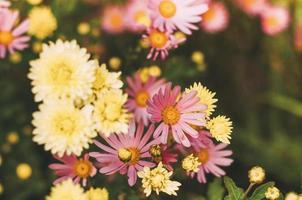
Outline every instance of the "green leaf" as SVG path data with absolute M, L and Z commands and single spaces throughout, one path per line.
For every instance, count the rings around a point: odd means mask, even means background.
M 250 200 L 263 200 L 261 199 L 265 198 L 265 192 L 266 192 L 268 188 L 274 186 L 275 183 L 273 182 L 269 182 L 261 185 L 257 188 L 255 190 L 250 198 Z
M 244 193 L 242 188 L 237 187 L 233 180 L 232 179 L 228 177 L 224 177 L 224 182 L 228 192 L 228 196 L 225 197 L 224 200 L 242 200 L 244 196 Z
M 207 192 L 207 196 L 209 200 L 221 200 L 223 199 L 223 195 L 225 191 L 224 187 L 222 187 L 222 184 L 221 179 L 217 178 L 213 180 L 213 182 L 209 184 L 209 187 Z
M 276 200 L 284 200 L 284 197 L 282 193 L 280 193 L 280 195 L 278 199 Z

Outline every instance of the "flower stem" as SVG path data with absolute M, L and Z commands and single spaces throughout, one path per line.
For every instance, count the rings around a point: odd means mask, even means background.
M 243 199 L 243 200 L 246 199 L 248 194 L 252 188 L 255 184 L 254 183 L 250 183 L 250 184 L 244 194 Z

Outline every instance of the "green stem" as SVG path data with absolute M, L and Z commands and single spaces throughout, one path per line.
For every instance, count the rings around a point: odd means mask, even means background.
M 255 184 L 254 183 L 250 183 L 250 184 L 244 194 L 243 199 L 243 200 L 248 198 L 247 197 L 247 196 L 250 191 Z

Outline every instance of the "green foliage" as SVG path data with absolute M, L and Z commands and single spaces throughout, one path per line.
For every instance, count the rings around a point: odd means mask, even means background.
M 227 190 L 228 194 L 224 199 L 225 200 L 242 200 L 244 196 L 244 193 L 242 188 L 237 187 L 234 181 L 230 178 L 226 176 L 225 178 L 224 176 L 224 183 Z
M 263 200 L 261 199 L 265 198 L 265 193 L 269 187 L 275 186 L 273 185 L 276 183 L 272 182 L 269 182 L 261 185 L 257 188 L 256 188 L 252 194 L 252 196 L 248 199 L 251 200 Z
M 207 193 L 208 200 L 222 200 L 223 198 L 223 197 L 225 190 L 223 186 L 222 188 L 222 180 L 218 178 L 215 178 L 209 185 Z

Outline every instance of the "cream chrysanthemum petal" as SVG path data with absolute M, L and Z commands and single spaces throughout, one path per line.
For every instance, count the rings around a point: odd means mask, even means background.
M 59 156 L 63 156 L 63 154 L 71 155 L 72 154 L 79 156 L 84 148 L 88 148 L 93 139 L 97 134 L 93 128 L 92 111 L 93 107 L 89 105 L 79 109 L 74 106 L 70 100 L 50 100 L 39 106 L 40 111 L 33 113 L 33 119 L 32 123 L 35 128 L 33 131 L 33 140 L 39 144 L 45 144 L 45 150 L 49 150 L 54 154 L 58 154 Z
M 95 80 L 93 83 L 93 89 L 96 94 L 105 90 L 115 89 L 119 89 L 123 86 L 123 82 L 120 79 L 121 72 L 109 72 L 107 69 L 105 64 L 102 64 L 101 67 L 98 67 L 95 72 Z
M 52 34 L 57 28 L 57 21 L 50 8 L 45 6 L 40 6 L 42 7 L 35 7 L 31 10 L 29 14 L 29 18 L 30 24 L 28 32 L 31 35 L 33 35 L 39 39 L 44 39 Z
M 164 168 L 162 163 L 160 162 L 157 167 L 151 170 L 149 167 L 144 167 L 144 169 L 143 170 L 138 172 L 138 177 L 142 178 L 142 186 L 144 189 L 144 193 L 148 196 L 150 195 L 152 191 L 155 191 L 158 195 L 160 191 L 168 194 L 177 196 L 176 190 L 177 192 L 178 188 L 182 184 L 176 181 L 171 181 L 170 178 L 172 176 L 173 172 L 169 172 L 166 168 Z
M 207 122 L 206 128 L 210 130 L 211 135 L 218 141 L 228 144 L 230 143 L 231 135 L 233 127 L 232 128 L 232 123 L 229 118 L 227 118 L 224 116 L 218 116 L 214 118 L 213 118 Z
M 90 188 L 86 193 L 86 199 L 89 200 L 109 200 L 109 194 L 106 188 Z
M 127 100 L 127 95 L 122 93 L 122 90 L 118 89 L 111 89 L 98 94 L 97 100 L 94 103 L 95 109 L 94 107 L 94 112 L 93 116 L 95 123 L 97 131 L 107 136 L 113 133 L 127 133 L 128 129 L 128 124 L 130 116 L 127 111 L 124 107 L 124 105 Z
M 86 49 L 79 47 L 75 40 L 68 42 L 63 42 L 59 39 L 56 43 L 52 43 L 43 46 L 43 50 L 39 59 L 30 62 L 31 67 L 28 76 L 32 81 L 33 86 L 32 90 L 35 95 L 35 101 L 41 101 L 50 98 L 65 98 L 67 97 L 73 99 L 79 98 L 86 99 L 92 94 L 92 85 L 95 79 L 95 70 L 98 65 L 97 61 L 89 61 L 90 55 L 86 53 Z
M 200 162 L 198 157 L 196 157 L 192 154 L 190 154 L 190 155 L 184 158 L 182 162 L 182 167 L 187 173 L 194 172 L 195 172 L 195 173 L 199 171 L 199 167 L 201 164 L 201 162 Z
M 212 92 L 205 87 L 199 82 L 200 83 L 195 83 L 188 88 L 186 88 L 185 92 L 188 93 L 192 91 L 196 91 L 197 93 L 197 95 L 200 99 L 200 103 L 206 105 L 207 107 L 207 109 L 205 111 L 207 119 L 210 116 L 216 107 L 215 103 L 218 101 L 218 100 L 214 98 L 215 94 L 215 93 Z
M 67 180 L 54 186 L 51 190 L 51 191 L 50 195 L 46 197 L 46 200 L 86 200 L 84 190 L 79 184 L 76 184 L 70 179 Z

